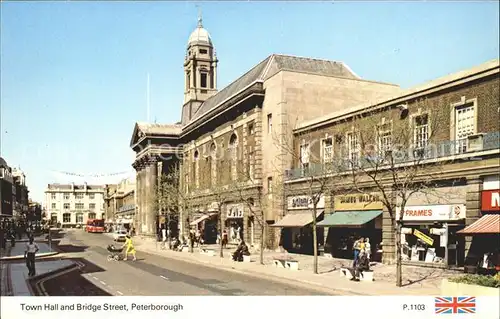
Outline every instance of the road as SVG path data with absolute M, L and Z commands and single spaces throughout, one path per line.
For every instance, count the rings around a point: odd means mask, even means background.
M 61 247 L 66 251 L 75 251 L 70 256 L 81 258 L 79 263 L 87 265 L 83 268 L 83 276 L 98 287 L 112 295 L 215 295 L 234 296 L 257 295 L 315 295 L 324 294 L 313 290 L 304 289 L 281 283 L 235 273 L 223 270 L 142 252 L 138 252 L 138 261 L 106 261 L 107 253 L 106 246 L 113 242 L 111 238 L 104 234 L 88 234 L 81 230 L 69 230 L 60 243 Z

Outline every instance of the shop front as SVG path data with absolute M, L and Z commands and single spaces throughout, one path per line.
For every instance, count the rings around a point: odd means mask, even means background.
M 481 193 L 481 217 L 476 221 L 458 233 L 461 235 L 468 236 L 472 236 L 472 240 L 471 247 L 469 251 L 467 266 L 470 266 L 469 272 L 476 272 L 490 274 L 500 271 L 500 178 L 498 175 L 486 177 L 483 182 L 483 190 Z
M 189 225 L 192 230 L 193 228 L 201 234 L 205 244 L 214 244 L 217 242 L 218 222 L 218 207 L 216 203 L 212 203 L 207 207 L 206 211 L 201 211 L 201 209 L 197 209 L 191 214 L 191 218 L 189 220 Z
M 285 216 L 270 227 L 281 227 L 280 246 L 286 250 L 293 253 L 309 254 L 313 254 L 313 234 L 311 225 L 313 221 L 313 204 L 312 199 L 308 196 L 303 195 L 299 196 L 291 196 L 287 198 L 287 211 Z M 324 195 L 321 195 L 316 206 L 316 221 L 319 222 L 322 220 L 325 207 L 325 200 Z M 322 231 L 317 231 L 317 235 L 319 250 L 322 250 L 324 245 L 324 235 Z
M 228 235 L 228 240 L 230 244 L 238 244 L 244 237 L 244 204 L 230 204 L 226 206 L 226 213 L 224 225 L 227 231 Z
M 369 240 L 372 252 L 372 260 L 377 261 L 381 261 L 381 252 L 378 247 L 382 241 L 382 221 L 383 205 L 377 194 L 350 194 L 348 195 L 340 195 L 334 197 L 333 205 L 333 213 L 325 215 L 324 220 L 317 225 L 320 227 L 324 227 L 327 240 L 325 247 L 325 252 L 330 253 L 333 257 L 351 259 L 353 258 L 353 246 L 355 241 L 362 237 Z
M 460 266 L 464 265 L 465 242 L 463 237 L 457 233 L 465 227 L 466 208 L 465 204 L 454 204 L 450 205 L 435 205 L 413 206 L 406 206 L 404 212 L 402 219 L 401 240 L 402 248 L 402 256 L 404 264 L 412 264 L 419 265 L 432 264 L 439 267 Z M 397 216 L 401 216 L 401 209 L 397 207 Z

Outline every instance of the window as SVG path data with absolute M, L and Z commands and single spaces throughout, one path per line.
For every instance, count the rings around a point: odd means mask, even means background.
M 237 180 L 237 162 L 238 156 L 237 152 L 238 146 L 238 140 L 237 135 L 233 133 L 230 138 L 229 145 L 230 156 L 231 164 L 231 173 L 232 179 L 233 181 Z
M 333 160 L 333 139 L 330 137 L 323 139 L 322 142 L 322 159 L 323 163 L 331 163 Z
M 248 126 L 248 135 L 254 135 L 255 133 L 254 123 L 253 121 L 249 123 Z
M 56 209 L 56 203 L 52 203 L 51 206 L 52 209 Z
M 63 208 L 67 210 L 68 209 L 70 209 L 70 203 L 64 203 L 63 206 Z
M 75 209 L 80 210 L 84 209 L 84 204 L 82 203 L 75 203 Z
M 70 223 L 71 221 L 71 214 L 69 213 L 64 213 L 63 216 L 63 223 Z
M 268 114 L 267 117 L 268 133 L 269 134 L 273 133 L 272 132 L 272 114 Z
M 388 122 L 390 123 L 384 123 L 379 125 L 378 128 L 378 148 L 380 156 L 381 157 L 383 161 L 388 155 L 387 151 L 390 151 L 392 147 L 392 123 Z
M 202 83 L 200 83 L 202 88 L 207 88 L 207 74 L 205 73 L 201 73 L 200 76 L 200 82 Z
M 471 135 L 475 134 L 475 116 L 474 103 L 467 103 L 469 104 L 462 105 L 455 107 L 455 135 L 457 151 L 459 153 L 463 153 L 467 151 L 467 137 Z
M 65 193 L 64 195 L 64 199 L 67 200 L 71 199 L 70 198 L 70 194 Z
M 273 189 L 273 181 L 272 177 L 268 177 L 267 180 L 267 185 L 268 195 L 272 195 Z
M 56 199 L 56 194 L 54 193 L 51 194 L 51 199 L 54 200 Z
M 88 219 L 96 219 L 96 213 L 89 213 L 88 215 Z
M 84 194 L 82 193 L 77 193 L 79 194 L 75 194 L 75 198 L 78 199 L 83 199 L 84 198 Z
M 83 223 L 83 214 L 81 213 L 77 213 L 76 216 L 76 223 L 81 224 Z
M 415 150 L 419 156 L 424 156 L 424 151 L 428 144 L 429 134 L 429 128 L 428 115 L 425 114 L 414 117 L 414 138 Z
M 248 177 L 249 179 L 253 179 L 254 175 L 254 169 L 255 163 L 254 152 L 253 148 L 250 148 L 248 152 L 248 156 L 247 169 Z
M 196 188 L 200 187 L 199 186 L 199 176 L 198 172 L 199 168 L 199 154 L 198 150 L 195 150 L 193 158 L 194 160 L 192 166 L 193 164 L 193 178 L 195 182 Z
M 200 54 L 206 54 L 209 52 L 205 49 L 201 49 L 199 50 Z
M 350 132 L 348 133 L 347 134 L 347 149 L 349 165 L 350 168 L 357 166 L 359 163 L 359 146 L 358 137 L 356 133 L 354 132 Z
M 187 72 L 186 75 L 186 91 L 188 91 L 191 87 L 191 76 L 190 72 Z
M 217 173 L 217 148 L 215 144 L 216 143 L 212 143 L 210 147 L 210 182 L 212 186 L 216 186 L 217 177 L 216 173 Z
M 96 208 L 96 204 L 94 203 L 90 203 L 89 205 L 89 209 L 92 210 L 94 210 Z
M 185 192 L 188 193 L 189 191 L 189 175 L 190 174 L 186 173 L 184 178 Z
M 300 166 L 304 171 L 308 169 L 309 167 L 309 144 L 303 142 L 301 146 L 300 147 Z
M 94 199 L 95 198 L 95 194 L 89 194 L 89 199 Z

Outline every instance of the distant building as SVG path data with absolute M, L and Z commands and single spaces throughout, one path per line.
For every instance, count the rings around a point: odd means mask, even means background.
M 13 182 L 12 169 L 8 165 L 6 161 L 0 156 L 0 217 L 5 218 L 11 218 L 13 214 L 12 195 L 12 188 Z
M 41 203 L 35 202 L 34 202 L 31 200 L 29 200 L 29 205 L 28 203 L 29 209 L 28 207 L 28 212 L 27 217 L 26 215 L 28 221 L 37 222 L 42 220 L 42 207 Z
M 131 179 L 123 179 L 119 184 L 107 184 L 105 190 L 105 207 L 106 221 L 108 222 L 124 224 L 132 224 L 134 219 L 136 207 L 135 206 L 135 181 Z
M 74 227 L 77 225 L 85 225 L 88 219 L 105 219 L 104 200 L 105 185 L 89 185 L 86 183 L 79 185 L 73 184 L 48 184 L 45 194 L 45 201 L 44 208 L 46 216 L 50 220 L 52 224 L 61 223 L 63 227 Z
M 13 197 L 13 216 L 17 218 L 25 218 L 28 212 L 29 206 L 29 192 L 28 188 L 26 184 L 26 175 L 21 169 L 17 168 L 13 168 L 12 171 L 13 183 L 12 187 Z

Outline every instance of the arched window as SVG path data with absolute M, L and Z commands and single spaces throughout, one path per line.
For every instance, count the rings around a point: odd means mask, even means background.
M 238 139 L 237 134 L 233 133 L 230 138 L 229 142 L 229 146 L 231 165 L 231 173 L 232 179 L 233 181 L 237 180 L 238 171 L 237 167 L 238 153 L 237 155 L 238 143 Z
M 193 181 L 194 181 L 197 188 L 199 187 L 199 176 L 198 172 L 199 168 L 199 151 L 197 150 L 195 150 L 193 157 L 194 160 L 192 164 L 193 177 Z
M 217 165 L 216 160 L 217 160 L 216 156 L 217 148 L 215 143 L 211 143 L 209 150 L 210 154 L 209 158 L 210 162 L 210 172 L 209 181 L 210 185 L 215 186 L 216 182 L 216 173 Z

